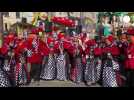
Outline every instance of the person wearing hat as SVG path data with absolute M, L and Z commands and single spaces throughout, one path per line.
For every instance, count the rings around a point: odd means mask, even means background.
M 57 61 L 56 65 L 57 69 L 57 78 L 58 80 L 62 80 L 66 81 L 70 78 L 68 77 L 69 75 L 69 68 L 70 70 L 69 66 L 70 60 L 69 62 L 69 57 L 68 52 L 67 52 L 69 47 L 64 34 L 63 33 L 59 33 L 58 36 L 58 41 L 59 39 L 58 43 L 58 47 L 56 48 L 58 48 L 57 57 Z
M 96 77 L 97 75 L 96 79 L 96 83 L 97 83 L 101 84 L 101 80 L 102 76 L 101 78 L 102 66 L 102 56 L 103 48 L 102 50 L 103 45 L 102 41 L 99 36 L 96 36 L 95 39 L 96 44 L 93 51 L 94 56 L 96 64 L 96 68 L 95 66 L 96 70 Z
M 2 51 L 1 49 L 2 53 L 5 55 L 4 59 L 5 57 L 4 62 L 3 66 L 4 64 L 3 68 L 5 72 L 6 71 L 7 74 L 11 82 L 11 85 L 14 86 L 15 86 L 15 75 L 14 71 L 15 67 L 15 61 L 16 63 L 15 58 L 15 50 L 14 50 L 16 46 L 16 37 L 14 33 L 9 33 L 5 39 L 4 38 L 4 42 L 2 48 L 1 47 Z
M 71 65 L 72 63 L 71 70 L 70 78 L 73 82 L 78 83 L 83 82 L 84 78 L 83 80 L 84 74 L 83 64 L 82 61 L 82 57 L 84 53 L 84 52 L 81 45 L 80 45 L 79 41 L 77 37 L 74 37 L 73 44 L 72 49 L 71 47 L 72 51 L 72 56 Z
M 27 63 L 28 71 L 30 72 L 30 76 L 32 81 L 37 82 L 37 86 L 38 84 L 39 86 L 40 76 L 42 65 L 43 56 L 46 55 L 46 52 L 44 52 L 44 49 L 47 51 L 45 47 L 45 46 L 44 42 L 40 39 L 38 35 L 39 35 L 39 33 L 37 29 L 32 29 L 31 35 L 30 33 L 26 41 L 25 42 L 26 45 L 25 49 L 27 52 Z
M 119 74 L 120 66 L 119 67 L 118 56 L 120 55 L 119 48 L 114 44 L 114 40 L 115 41 L 113 36 L 112 35 L 108 36 L 105 40 L 105 42 L 106 46 L 104 47 L 102 53 L 103 51 L 103 57 L 102 59 L 103 63 L 103 67 L 102 71 L 103 69 L 102 76 L 102 86 L 105 87 L 118 87 L 119 85 L 119 76 L 118 78 Z
M 125 63 L 126 74 L 127 72 L 126 76 L 127 80 L 126 81 L 126 86 L 133 87 L 134 85 L 134 28 L 130 28 L 132 29 L 128 29 L 127 34 L 127 35 L 129 38 L 130 42 L 127 48 L 126 53 L 126 59 L 125 61 L 126 65 Z
M 3 70 L 3 66 L 5 58 L 5 55 L 7 55 L 7 50 L 8 52 L 7 45 L 6 47 L 4 43 L 3 43 L 0 48 L 0 58 L 1 56 L 0 64 L 1 68 L 0 66 L 0 87 L 11 87 L 12 86 L 11 81 L 9 78 L 9 77 L 6 72 L 6 71 Z
M 26 47 L 25 42 L 25 40 L 23 39 L 17 38 L 17 42 L 16 40 L 17 45 L 15 49 L 15 58 L 16 62 L 15 69 L 15 82 L 17 87 L 20 87 L 18 86 L 29 84 L 30 80 L 30 72 L 29 74 L 26 62 L 26 56 L 27 58 L 25 47 Z
M 125 75 L 126 77 L 125 65 L 125 61 L 127 54 L 126 55 L 127 48 L 129 44 L 127 36 L 128 33 L 126 32 L 123 32 L 120 36 L 118 41 L 117 39 L 117 43 L 116 41 L 118 48 L 119 46 L 120 53 L 119 58 L 120 66 L 120 70 L 123 81 L 122 79 L 122 82 L 124 86 L 125 84 L 126 79 Z
M 101 52 L 102 50 L 101 49 L 95 40 L 96 39 L 90 39 L 92 40 L 88 40 L 85 44 L 86 49 L 85 47 L 86 62 L 85 70 L 84 74 L 85 72 L 85 81 L 87 85 L 91 85 L 94 84 L 99 80 L 100 76 L 99 73 L 100 75 L 100 69 L 101 63 L 99 57 L 100 55 L 101 57 Z
M 56 62 L 55 47 L 54 40 L 51 35 L 50 37 L 49 35 L 49 38 L 48 36 L 46 40 L 47 52 L 48 50 L 47 55 L 45 55 L 43 60 L 44 64 L 43 62 L 43 67 L 41 73 L 40 78 L 44 80 L 54 80 L 56 77 Z M 46 49 L 43 50 L 46 51 Z
M 67 68 L 67 79 L 70 80 L 71 76 L 70 78 L 71 72 L 71 67 L 73 64 L 74 63 L 71 59 L 75 58 L 74 57 L 73 54 L 74 56 L 74 37 L 68 36 L 66 35 L 63 40 L 63 42 L 64 52 L 66 56 L 65 55 L 66 61 L 67 66 L 66 64 Z

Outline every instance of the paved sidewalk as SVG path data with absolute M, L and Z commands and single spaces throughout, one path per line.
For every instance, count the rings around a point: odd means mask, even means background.
M 36 83 L 31 83 L 30 85 L 26 86 L 21 86 L 24 87 L 101 87 L 101 86 L 97 84 L 89 86 L 85 85 L 84 83 L 80 83 L 78 84 L 74 83 L 71 81 L 60 81 L 56 80 L 48 81 L 41 80 L 40 83 L 40 85 L 34 84 Z

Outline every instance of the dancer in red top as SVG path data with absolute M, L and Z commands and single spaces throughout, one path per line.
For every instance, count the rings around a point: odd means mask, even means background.
M 69 75 L 70 65 L 69 67 L 70 64 L 68 51 L 70 46 L 71 46 L 71 43 L 68 43 L 71 41 L 68 41 L 63 33 L 59 33 L 58 36 L 58 50 L 59 52 L 57 54 L 57 60 L 56 64 L 57 68 L 57 78 L 58 80 L 62 80 L 66 81 L 66 80 L 70 78 L 68 77 Z
M 43 66 L 41 74 L 40 78 L 41 76 L 41 79 L 48 80 L 54 80 L 56 77 L 56 56 L 55 52 L 57 48 L 55 48 L 55 42 L 53 38 L 51 37 L 53 36 L 49 36 L 48 38 L 47 36 L 46 43 L 49 53 L 48 51 L 47 55 L 44 55 Z M 45 49 L 44 50 L 45 52 Z
M 93 40 L 88 40 L 86 43 L 86 47 L 85 51 L 86 57 L 86 63 L 85 76 L 85 80 L 87 84 L 87 85 L 91 85 L 94 84 L 100 80 L 100 74 L 102 62 L 101 59 L 102 52 L 101 43 L 97 41 L 94 40 L 96 39 L 91 39 Z
M 36 81 L 38 85 L 39 84 L 40 78 L 40 76 L 42 65 L 43 56 L 48 54 L 47 53 L 48 50 L 46 50 L 46 46 L 44 42 L 40 39 L 38 30 L 37 29 L 33 29 L 27 40 L 25 42 L 26 47 L 25 49 L 27 52 L 27 62 L 30 66 L 31 64 L 30 73 L 31 79 L 34 79 L 35 83 Z M 45 50 L 47 51 L 44 51 Z
M 16 62 L 15 71 L 15 76 L 16 86 L 19 86 L 29 84 L 30 80 L 30 72 L 29 74 L 26 62 L 26 57 L 27 57 L 25 49 L 26 45 L 25 44 L 25 40 L 22 38 L 17 38 L 16 43 L 17 45 L 15 49 L 15 56 L 16 60 L 15 58 Z
M 2 46 L 1 51 L 5 56 L 4 64 L 3 69 L 7 74 L 11 82 L 12 87 L 13 86 L 17 86 L 15 84 L 15 72 L 14 74 L 15 66 L 15 50 L 14 50 L 16 46 L 16 38 L 15 33 L 9 33 L 8 36 L 4 39 L 3 48 Z
M 102 79 L 103 87 L 117 87 L 119 86 L 118 81 L 118 75 L 120 68 L 118 60 L 117 56 L 118 57 L 120 53 L 119 54 L 119 49 L 114 43 L 114 37 L 111 35 L 109 36 L 105 39 L 106 46 L 103 48 L 103 72 Z
M 70 50 L 72 53 L 71 52 L 72 56 L 71 64 L 72 62 L 71 73 L 71 80 L 74 82 L 79 83 L 83 81 L 83 74 L 84 68 L 83 70 L 82 56 L 84 52 L 81 45 L 80 46 L 78 37 L 74 37 L 73 45 L 70 49 Z

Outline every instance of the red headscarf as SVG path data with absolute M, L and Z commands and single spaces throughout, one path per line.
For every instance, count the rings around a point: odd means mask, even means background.
M 114 40 L 114 37 L 111 35 L 106 38 L 106 39 L 110 41 L 111 42 L 115 41 Z
M 65 37 L 65 35 L 64 34 L 60 32 L 58 35 L 58 39 L 61 39 Z
M 14 33 L 9 33 L 7 37 L 5 37 L 5 42 L 9 44 L 11 42 L 15 40 L 16 38 Z
M 54 43 L 54 39 L 52 37 L 48 37 L 47 42 L 49 46 L 50 43 Z
M 134 28 L 131 28 L 127 30 L 128 33 L 126 34 L 130 35 L 134 35 Z

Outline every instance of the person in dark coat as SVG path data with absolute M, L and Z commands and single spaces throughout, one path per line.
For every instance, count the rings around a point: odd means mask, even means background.
M 126 86 L 130 87 L 134 87 L 134 77 L 133 79 L 134 75 L 134 28 L 130 29 L 132 28 L 128 29 L 128 30 L 127 34 L 130 40 L 130 42 L 127 48 L 126 53 L 125 67 L 127 75 L 126 73 L 126 76 L 127 80 L 126 81 Z

